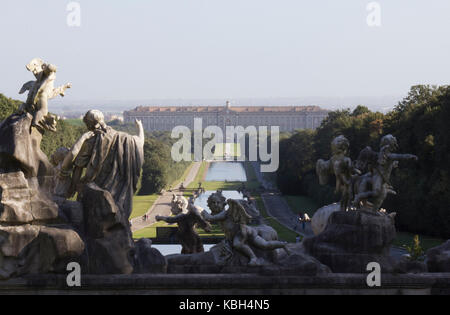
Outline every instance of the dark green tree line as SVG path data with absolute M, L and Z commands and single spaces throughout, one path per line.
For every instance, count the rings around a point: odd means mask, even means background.
M 412 87 L 408 95 L 390 113 L 371 112 L 367 107 L 359 106 L 354 110 L 340 110 L 331 112 L 318 129 L 313 132 L 298 131 L 288 138 L 282 139 L 280 143 L 280 165 L 277 175 L 279 186 L 283 193 L 309 195 L 322 205 L 328 204 L 339 199 L 334 193 L 334 180 L 327 186 L 320 186 L 315 172 L 315 162 L 320 158 L 327 159 L 331 156 L 330 144 L 333 138 L 342 134 L 350 140 L 350 156 L 354 161 L 362 149 L 368 145 L 378 152 L 379 142 L 383 135 L 391 133 L 397 138 L 399 145 L 399 152 L 416 154 L 419 158 L 419 162 L 402 161 L 391 177 L 391 182 L 398 194 L 387 198 L 383 206 L 390 211 L 399 213 L 395 222 L 401 230 L 449 238 L 450 232 L 450 86 L 439 87 L 420 85 Z

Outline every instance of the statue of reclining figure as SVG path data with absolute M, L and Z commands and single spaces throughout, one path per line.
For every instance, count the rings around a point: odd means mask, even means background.
M 247 225 L 252 217 L 246 212 L 244 208 L 237 200 L 229 199 L 226 202 L 230 208 L 225 210 L 225 199 L 219 190 L 208 198 L 208 206 L 213 214 L 209 214 L 206 210 L 202 212 L 202 216 L 208 221 L 212 223 L 219 223 L 223 229 L 227 242 L 235 249 L 245 256 L 249 258 L 248 266 L 257 266 L 262 264 L 261 260 L 256 256 L 249 244 L 263 250 L 274 250 L 279 248 L 283 248 L 287 251 L 286 247 L 287 243 L 277 240 L 277 233 L 272 229 L 273 233 L 268 233 L 268 229 L 261 229 Z

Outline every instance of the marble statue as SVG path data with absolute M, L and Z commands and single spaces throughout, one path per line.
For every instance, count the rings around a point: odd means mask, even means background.
M 178 237 L 182 246 L 181 254 L 190 254 L 204 252 L 203 244 L 198 234 L 195 229 L 197 227 L 204 229 L 207 233 L 211 231 L 211 226 L 208 222 L 204 220 L 201 214 L 202 208 L 195 206 L 192 202 L 188 202 L 186 198 L 182 196 L 175 197 L 176 201 L 172 203 L 171 211 L 174 216 L 157 216 L 154 218 L 158 221 L 164 221 L 168 223 L 178 223 Z
M 65 272 L 65 262 L 79 262 L 85 246 L 81 236 L 62 216 L 62 210 L 54 200 L 54 169 L 62 166 L 62 161 L 68 150 L 62 148 L 52 155 L 52 165 L 40 147 L 43 134 L 48 131 L 56 131 L 56 117 L 48 113 L 48 100 L 59 94 L 64 96 L 64 91 L 72 86 L 68 84 L 55 89 L 56 67 L 36 58 L 27 65 L 27 69 L 32 72 L 36 80 L 25 83 L 20 91 L 21 94 L 28 91 L 27 101 L 21 105 L 19 110 L 0 123 L 0 245 L 0 279 L 24 275 L 32 273 Z
M 365 208 L 369 208 L 373 211 L 378 211 L 388 194 L 396 194 L 390 183 L 390 177 L 393 169 L 398 166 L 398 160 L 418 160 L 417 156 L 410 154 L 398 154 L 394 152 L 398 149 L 398 144 L 396 138 L 389 134 L 381 138 L 379 153 L 372 151 L 370 147 L 365 148 L 360 154 L 356 165 L 362 169 L 367 168 L 367 173 L 354 178 L 354 197 L 353 204 L 359 208 L 363 204 Z M 371 206 L 368 202 L 369 198 L 371 201 Z
M 56 130 L 56 121 L 54 116 L 48 114 L 48 101 L 58 95 L 63 96 L 65 95 L 65 90 L 72 87 L 71 82 L 57 88 L 54 87 L 54 83 L 56 76 L 57 67 L 52 64 L 46 63 L 42 60 L 38 58 L 35 58 L 25 67 L 32 72 L 36 79 L 35 81 L 30 81 L 24 84 L 19 92 L 20 95 L 27 91 L 28 91 L 28 95 L 26 103 L 22 104 L 20 110 L 26 112 L 33 114 L 32 126 L 42 130 Z
M 144 129 L 141 122 L 136 120 L 136 125 L 138 129 L 138 135 L 134 136 L 121 132 L 116 131 L 112 128 L 106 125 L 103 114 L 97 110 L 91 110 L 86 113 L 83 119 L 88 131 L 80 137 L 71 149 L 64 161 L 61 170 L 61 177 L 67 176 L 68 172 L 72 174 L 72 182 L 71 187 L 67 194 L 68 197 L 73 196 L 76 191 L 82 196 L 82 186 L 88 183 L 94 183 L 100 188 L 110 192 L 118 206 L 123 210 L 126 217 L 130 216 L 132 209 L 132 197 L 137 188 L 137 183 L 140 175 L 143 159 Z M 85 170 L 85 174 L 82 178 L 83 170 Z
M 33 73 L 36 79 L 24 84 L 19 93 L 28 92 L 27 101 L 20 106 L 19 110 L 0 123 L 0 245 L 0 279 L 34 273 L 61 272 L 66 273 L 67 262 L 79 262 L 85 274 L 122 274 L 154 272 L 165 272 L 166 262 L 160 252 L 151 247 L 151 240 L 141 240 L 135 243 L 132 237 L 129 220 L 132 209 L 132 200 L 141 171 L 143 160 L 144 130 L 141 121 L 136 121 L 138 135 L 134 136 L 117 131 L 106 125 L 103 114 L 96 110 L 89 110 L 83 119 L 88 131 L 82 135 L 71 148 L 59 148 L 52 155 L 50 161 L 40 148 L 42 137 L 47 131 L 56 131 L 56 117 L 48 113 L 48 101 L 58 95 L 63 96 L 70 83 L 55 89 L 56 67 L 36 58 L 27 65 L 27 69 Z M 77 192 L 77 201 L 68 200 Z
M 173 194 L 171 202 L 171 211 L 173 215 L 177 215 L 182 213 L 186 214 L 188 211 L 188 206 L 189 202 L 188 201 L 184 196 Z
M 277 233 L 271 229 L 262 228 L 254 227 L 248 225 L 252 217 L 238 201 L 233 199 L 226 200 L 219 190 L 208 198 L 208 206 L 211 211 L 210 215 L 205 209 L 201 214 L 208 222 L 220 224 L 224 232 L 227 245 L 230 253 L 236 250 L 245 256 L 249 259 L 248 266 L 257 266 L 264 263 L 255 253 L 251 246 L 266 251 L 272 251 L 279 248 L 284 248 L 286 251 L 286 242 L 277 241 Z M 225 209 L 225 205 L 228 205 L 228 209 Z
M 316 168 L 316 172 L 319 178 L 319 181 L 321 185 L 327 184 L 329 175 L 335 175 L 336 181 L 335 189 L 337 193 L 341 193 L 340 210 L 346 211 L 351 204 L 352 198 L 352 176 L 355 171 L 352 165 L 352 161 L 348 156 L 348 152 L 350 144 L 347 138 L 341 135 L 334 139 L 331 144 L 332 157 L 327 161 L 320 159 L 317 161 Z
M 58 95 L 64 96 L 65 90 L 71 87 L 70 82 L 58 88 L 54 88 L 54 82 L 56 78 L 56 66 L 45 62 L 39 58 L 35 58 L 27 64 L 26 68 L 34 75 L 36 80 L 30 81 L 24 84 L 19 92 L 21 94 L 28 91 L 27 101 L 21 105 L 18 111 L 7 118 L 0 125 L 0 168 L 8 172 L 19 171 L 23 172 L 26 178 L 38 177 L 39 183 L 44 186 L 46 179 L 53 178 L 53 167 L 49 162 L 47 156 L 41 151 L 40 146 L 43 134 L 47 131 L 55 131 L 57 120 L 55 116 L 48 113 L 48 101 Z

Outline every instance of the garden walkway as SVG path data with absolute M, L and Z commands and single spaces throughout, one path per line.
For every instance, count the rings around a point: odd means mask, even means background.
M 131 224 L 131 229 L 133 232 L 148 227 L 156 222 L 155 218 L 157 215 L 168 216 L 171 214 L 171 202 L 173 193 L 178 193 L 180 185 L 170 192 L 165 192 L 155 201 L 150 209 L 146 213 L 148 219 L 144 220 L 144 216 L 134 218 L 130 220 Z M 186 177 L 185 181 L 183 182 L 183 186 L 186 187 L 194 180 L 200 168 L 202 162 L 194 162 Z

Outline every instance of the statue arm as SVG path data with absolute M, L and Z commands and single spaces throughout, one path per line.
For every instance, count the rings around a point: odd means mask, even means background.
M 227 215 L 226 211 L 223 211 L 216 215 L 213 215 L 209 214 L 205 209 L 201 214 L 203 218 L 207 221 L 214 223 L 215 222 L 220 222 L 226 220 L 227 216 Z
M 165 216 L 157 216 L 154 218 L 158 221 L 164 221 L 168 223 L 177 223 L 181 221 L 185 216 L 185 214 L 180 214 L 178 215 L 169 217 Z
M 48 98 L 51 99 L 59 95 L 61 95 L 63 97 L 65 94 L 65 90 L 72 87 L 71 83 L 68 83 L 64 85 L 57 88 L 54 88 L 50 94 Z
M 66 172 L 71 170 L 72 169 L 73 161 L 78 155 L 82 149 L 85 142 L 87 140 L 91 138 L 95 135 L 92 131 L 89 131 L 81 136 L 77 141 L 72 147 L 68 154 L 66 156 L 64 160 L 61 168 L 61 172 Z
M 36 81 L 30 81 L 24 84 L 19 92 L 19 94 L 22 94 L 27 91 L 31 90 L 33 86 Z
M 389 159 L 394 160 L 408 160 L 412 159 L 417 161 L 418 159 L 419 158 L 415 155 L 411 154 L 401 154 L 392 153 L 388 154 Z
M 134 137 L 139 144 L 139 145 L 143 147 L 145 138 L 145 135 L 143 126 L 141 120 L 137 120 L 136 118 L 135 123 L 138 130 L 138 135 Z

